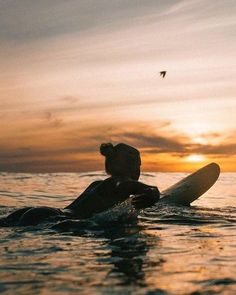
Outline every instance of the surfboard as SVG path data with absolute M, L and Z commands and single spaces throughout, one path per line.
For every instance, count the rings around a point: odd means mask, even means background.
M 161 192 L 161 197 L 159 202 L 171 203 L 188 206 L 202 195 L 211 188 L 218 178 L 220 174 L 220 168 L 218 164 L 214 163 L 210 163 L 193 173 L 189 175 L 180 181 L 165 190 Z

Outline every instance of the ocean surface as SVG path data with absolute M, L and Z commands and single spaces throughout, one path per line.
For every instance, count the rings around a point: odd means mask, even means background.
M 160 294 L 236 294 L 236 173 L 223 173 L 215 185 L 189 208 L 180 206 L 158 204 L 150 208 L 139 211 L 134 210 L 129 201 L 103 213 L 97 215 L 77 227 L 63 230 L 52 230 L 50 224 L 42 224 L 38 226 L 0 228 L 0 294 L 145 294 L 149 295 Z M 3 216 L 17 208 L 28 206 L 49 206 L 62 208 L 67 205 L 94 180 L 103 179 L 107 176 L 101 172 L 92 173 L 66 173 L 40 174 L 0 173 L 0 216 Z M 161 191 L 187 175 L 183 173 L 147 173 L 142 175 L 141 180 L 149 184 L 157 185 Z

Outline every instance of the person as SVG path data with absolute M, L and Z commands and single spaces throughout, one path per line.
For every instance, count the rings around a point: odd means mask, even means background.
M 131 201 L 135 208 L 139 209 L 151 206 L 159 200 L 160 194 L 157 187 L 148 185 L 138 181 L 140 176 L 141 159 L 139 151 L 135 148 L 122 142 L 114 146 L 112 143 L 103 143 L 100 147 L 100 152 L 105 158 L 105 169 L 109 177 L 104 180 L 95 181 L 88 186 L 82 194 L 69 205 L 62 209 L 47 207 L 28 207 L 17 210 L 1 220 L 0 221 L 0 225 L 4 226 L 15 225 L 35 225 L 49 218 L 63 219 L 64 218 L 73 218 L 84 219 L 93 216 L 94 214 L 102 212 L 122 202 L 131 197 Z

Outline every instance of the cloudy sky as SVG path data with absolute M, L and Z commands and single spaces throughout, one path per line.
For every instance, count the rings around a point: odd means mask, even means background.
M 38 172 L 103 170 L 103 160 L 98 151 L 100 143 L 110 141 L 114 143 L 123 142 L 134 145 L 141 150 L 143 162 L 143 170 L 154 171 L 189 171 L 211 161 L 220 162 L 223 171 L 236 171 L 236 17 L 236 0 L 50 0 L 34 1 L 30 0 L 0 0 L 0 138 L 0 171 L 15 171 Z M 165 69 L 168 73 L 163 80 L 158 73 Z

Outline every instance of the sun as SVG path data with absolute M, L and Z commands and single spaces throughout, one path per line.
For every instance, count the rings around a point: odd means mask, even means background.
M 206 158 L 202 155 L 196 154 L 192 154 L 194 155 L 190 155 L 186 157 L 186 161 L 191 162 L 203 162 L 205 159 Z

